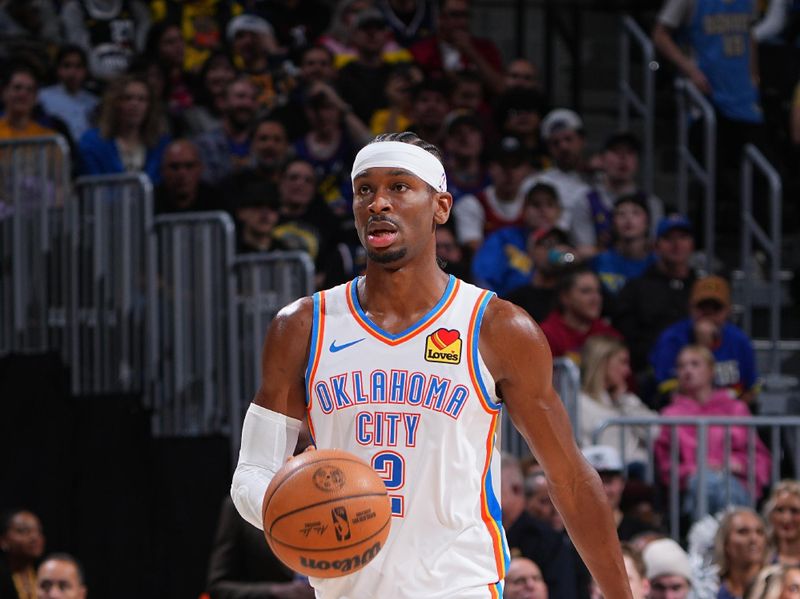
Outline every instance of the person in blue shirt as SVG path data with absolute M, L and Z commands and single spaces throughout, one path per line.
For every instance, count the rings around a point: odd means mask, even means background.
M 677 356 L 686 345 L 698 344 L 708 348 L 716 360 L 714 383 L 716 387 L 727 387 L 749 405 L 753 402 L 758 392 L 759 380 L 752 343 L 746 333 L 728 321 L 731 309 L 730 288 L 727 282 L 719 276 L 711 275 L 697 280 L 693 285 L 689 301 L 689 318 L 677 322 L 663 331 L 650 352 L 650 362 L 654 369 L 660 392 L 666 395 L 676 387 L 677 381 L 674 368 Z
M 99 123 L 99 127 L 87 130 L 79 140 L 79 173 L 89 175 L 144 172 L 155 185 L 160 182 L 161 163 L 164 150 L 171 139 L 162 131 L 164 123 L 161 112 L 151 90 L 144 79 L 137 75 L 124 75 L 110 83 L 103 99 Z
M 644 194 L 634 193 L 620 198 L 616 201 L 612 214 L 612 247 L 594 256 L 592 260 L 592 268 L 598 275 L 602 284 L 604 293 L 613 297 L 620 291 L 628 279 L 640 276 L 655 260 L 650 236 L 649 211 Z

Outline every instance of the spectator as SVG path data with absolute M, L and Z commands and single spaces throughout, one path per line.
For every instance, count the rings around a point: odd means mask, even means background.
M 477 114 L 481 114 L 486 107 L 483 86 L 480 77 L 472 71 L 464 71 L 459 73 L 455 76 L 451 87 L 449 101 L 453 110 L 458 111 L 465 111 Z
M 294 62 L 327 28 L 331 15 L 330 3 L 325 0 L 282 0 L 278 2 L 246 2 L 255 13 L 264 18 L 274 27 L 276 40 L 280 47 L 285 49 L 289 59 Z
M 787 565 L 792 564 L 800 564 L 800 482 L 793 480 L 783 480 L 773 486 L 769 497 L 764 506 L 764 517 L 767 523 L 767 530 L 770 555 L 769 562 Z
M 615 203 L 612 214 L 611 243 L 609 248 L 596 254 L 592 259 L 592 267 L 598 274 L 607 297 L 615 297 L 628 279 L 640 276 L 655 262 L 655 255 L 652 251 L 649 222 L 650 217 L 648 207 L 641 195 L 633 194 L 620 197 Z
M 619 453 L 615 448 L 605 445 L 589 445 L 582 448 L 584 456 L 587 460 L 597 471 L 601 478 L 606 495 L 614 516 L 617 527 L 617 532 L 620 540 L 627 541 L 639 534 L 652 528 L 649 525 L 628 514 L 623 513 L 621 509 L 621 502 L 626 483 L 624 474 L 625 468 Z
M 88 593 L 82 568 L 76 558 L 66 553 L 55 553 L 49 555 L 38 568 L 37 579 L 38 599 L 85 599 Z
M 282 121 L 272 117 L 265 117 L 256 122 L 253 128 L 251 145 L 250 166 L 262 179 L 277 183 L 281 169 L 291 155 L 287 131 Z
M 225 178 L 240 170 L 246 165 L 250 151 L 251 135 L 251 127 L 257 111 L 257 91 L 251 80 L 246 77 L 238 77 L 229 83 L 225 91 L 221 126 L 211 131 L 202 134 L 195 138 L 195 142 L 200 150 L 201 157 L 204 163 L 203 180 L 209 183 L 219 183 Z
M 688 316 L 689 293 L 697 276 L 689 263 L 694 249 L 694 242 L 691 225 L 685 217 L 678 215 L 671 215 L 659 222 L 654 248 L 655 262 L 639 277 L 629 279 L 614 300 L 612 319 L 614 326 L 622 332 L 631 351 L 632 367 L 636 374 L 639 390 L 651 395 L 644 381 L 649 365 L 647 357 L 660 333 L 668 326 Z
M 348 103 L 357 116 L 365 123 L 370 123 L 374 111 L 387 107 L 387 100 L 384 91 L 388 77 L 392 67 L 383 57 L 381 53 L 388 37 L 388 29 L 382 13 L 378 9 L 370 8 L 357 15 L 354 22 L 354 28 L 350 39 L 357 56 L 339 70 L 338 81 L 338 90 L 343 100 Z
M 649 214 L 650 231 L 655 234 L 657 225 L 664 214 L 663 204 L 660 199 L 641 190 L 637 180 L 639 173 L 639 162 L 641 154 L 641 144 L 635 135 L 626 131 L 621 131 L 611 135 L 606 141 L 603 150 L 599 156 L 601 176 L 595 183 L 587 198 L 585 209 L 590 211 L 597 238 L 597 244 L 600 249 L 607 248 L 611 242 L 611 227 L 615 203 L 622 197 L 636 195 Z
M 371 136 L 365 125 L 352 111 L 330 85 L 319 82 L 310 87 L 310 96 L 305 115 L 311 127 L 306 134 L 293 142 L 294 153 L 297 157 L 312 163 L 316 172 L 318 190 L 330 209 L 344 222 L 351 222 L 353 192 L 350 171 L 356 152 L 370 140 Z
M 744 403 L 733 398 L 729 390 L 713 388 L 714 357 L 707 348 L 697 345 L 690 345 L 683 348 L 677 356 L 678 389 L 672 397 L 670 404 L 660 412 L 665 416 L 685 416 L 696 417 L 711 416 L 750 417 L 750 411 Z M 749 505 L 752 499 L 746 488 L 750 449 L 748 430 L 742 426 L 730 427 L 730 454 L 728 462 L 724 454 L 727 443 L 725 428 L 715 426 L 708 429 L 705 481 L 709 513 L 716 513 L 727 504 L 727 489 L 730 488 L 730 503 L 737 505 Z M 670 473 L 677 468 L 680 489 L 684 492 L 683 513 L 693 515 L 698 487 L 697 426 L 677 426 L 679 464 L 673 464 L 670 457 L 671 427 L 663 427 L 654 447 L 656 462 L 662 483 L 670 485 Z M 761 495 L 761 489 L 769 482 L 770 454 L 757 436 L 754 451 L 755 461 L 752 465 L 755 471 L 756 499 Z
M 587 446 L 594 442 L 592 435 L 597 426 L 608 419 L 628 416 L 633 417 L 658 417 L 657 413 L 646 407 L 638 396 L 628 390 L 628 379 L 631 373 L 629 351 L 621 340 L 596 335 L 586 341 L 581 356 L 581 390 L 578 395 L 579 420 L 579 438 L 582 446 Z M 623 456 L 629 473 L 633 475 L 632 469 L 643 470 L 650 457 L 648 443 L 650 432 L 647 426 L 624 426 L 621 439 L 618 427 L 611 427 L 603 431 L 597 442 L 612 447 Z
M 800 566 L 793 564 L 778 564 L 769 566 L 761 570 L 752 586 L 745 595 L 745 599 L 800 599 Z
M 18 509 L 4 513 L 0 522 L 0 591 L 4 592 L 3 597 L 7 596 L 11 599 L 27 599 L 35 596 L 36 582 L 36 566 L 43 553 L 45 541 L 40 520 L 36 515 L 27 510 Z
M 222 47 L 225 41 L 225 29 L 232 18 L 242 13 L 242 3 L 236 0 L 213 0 L 201 2 L 175 2 L 171 0 L 149 0 L 154 22 L 164 21 L 178 24 L 183 36 L 185 47 L 184 69 L 188 72 L 196 73 L 203 70 L 211 58 L 222 51 Z
M 242 14 L 231 19 L 226 28 L 226 37 L 230 46 L 234 64 L 254 86 L 256 106 L 261 109 L 269 109 L 285 100 L 291 85 L 286 79 L 285 73 L 278 67 L 283 61 L 282 49 L 278 47 L 271 24 L 262 18 L 251 14 Z
M 30 59 L 39 59 L 52 56 L 55 52 L 60 41 L 59 22 L 55 4 L 52 0 L 7 0 L 0 5 L 0 59 L 8 60 L 12 57 L 24 56 Z
M 650 585 L 646 575 L 646 567 L 640 551 L 636 550 L 630 543 L 622 542 L 621 546 L 626 572 L 628 576 L 632 599 L 648 599 L 650 591 Z M 592 580 L 592 590 L 591 599 L 605 599 L 596 584 Z
M 444 147 L 444 128 L 446 117 L 449 111 L 448 88 L 444 82 L 428 79 L 422 81 L 412 89 L 411 114 L 412 124 L 408 129 L 427 141 L 439 147 Z
M 526 505 L 525 510 L 535 518 L 550 525 L 555 530 L 562 533 L 564 529 L 564 524 L 558 512 L 555 508 L 549 494 L 547 479 L 543 472 L 536 472 L 527 476 L 524 483 Z
M 550 156 L 555 164 L 541 173 L 537 180 L 551 184 L 556 188 L 563 208 L 561 227 L 568 231 L 574 244 L 582 256 L 590 256 L 595 253 L 596 236 L 593 223 L 585 207 L 587 195 L 590 189 L 587 183 L 589 178 L 584 157 L 585 141 L 585 133 L 582 119 L 574 112 L 567 109 L 560 108 L 547 113 L 540 127 L 542 138 L 545 142 Z
M 557 306 L 540 325 L 548 340 L 554 357 L 568 356 L 578 364 L 580 360 L 580 354 L 586 341 L 592 336 L 605 335 L 621 339 L 621 334 L 601 318 L 602 308 L 602 297 L 599 280 L 596 274 L 586 267 L 580 266 L 563 273 L 556 287 Z
M 191 107 L 194 103 L 193 93 L 187 77 L 184 71 L 185 55 L 185 45 L 180 28 L 176 23 L 163 21 L 152 26 L 148 34 L 144 57 L 157 68 L 164 83 L 164 91 L 161 97 L 168 113 L 173 118 L 179 118 L 184 111 Z
M 58 83 L 44 88 L 39 93 L 39 102 L 46 113 L 58 117 L 66 124 L 73 141 L 77 142 L 90 127 L 94 112 L 99 102 L 98 97 L 83 88 L 87 75 L 86 53 L 77 45 L 64 45 L 59 50 L 55 62 Z
M 384 15 L 396 41 L 404 48 L 408 48 L 418 41 L 428 37 L 434 33 L 437 0 L 378 0 L 377 5 Z
M 767 544 L 766 545 L 765 524 L 761 517 L 749 507 L 736 507 L 725 513 L 720 522 L 715 539 L 715 561 L 719 568 L 720 586 L 717 599 L 742 599 L 746 591 L 754 581 L 758 573 L 765 564 Z
M 34 120 L 34 109 L 36 102 L 38 86 L 38 77 L 34 69 L 22 63 L 12 65 L 3 81 L 2 90 L 2 98 L 5 112 L 0 118 L 0 139 L 14 139 L 46 135 L 55 135 L 54 131 L 43 126 Z
M 186 109 L 180 117 L 186 135 L 194 136 L 214 130 L 222 126 L 222 116 L 225 106 L 225 93 L 228 86 L 236 77 L 236 72 L 227 55 L 220 53 L 211 55 L 203 65 L 197 78 L 201 87 L 195 93 L 195 101 L 194 105 Z
M 516 88 L 539 90 L 539 76 L 538 67 L 528 59 L 520 57 L 513 59 L 507 64 L 505 72 L 505 89 Z
M 444 163 L 447 176 L 448 190 L 453 197 L 454 206 L 463 196 L 477 194 L 491 183 L 490 177 L 483 161 L 484 139 L 483 130 L 479 119 L 473 112 L 463 111 L 452 111 L 447 117 L 445 124 Z
M 136 55 L 144 51 L 150 23 L 150 13 L 147 5 L 142 0 L 130 0 L 110 3 L 102 0 L 64 0 L 61 6 L 61 23 L 66 42 L 80 46 L 89 57 L 89 69 L 93 78 L 108 82 L 124 74 L 132 64 Z
M 675 387 L 675 361 L 679 351 L 688 344 L 696 343 L 712 351 L 716 364 L 714 382 L 716 386 L 729 388 L 746 404 L 751 405 L 756 397 L 758 385 L 754 351 L 750 340 L 743 331 L 728 321 L 731 310 L 730 288 L 727 282 L 719 276 L 710 276 L 697 280 L 693 285 L 689 300 L 689 317 L 670 326 L 662 332 L 651 352 L 650 358 L 661 393 L 667 393 Z
M 502 135 L 513 136 L 520 140 L 528 156 L 528 160 L 539 170 L 549 165 L 549 160 L 546 156 L 546 149 L 542 146 L 540 128 L 542 117 L 545 113 L 545 101 L 542 95 L 535 89 L 524 87 L 513 87 L 508 89 L 496 99 L 494 112 L 496 125 Z
M 421 70 L 413 64 L 405 63 L 399 63 L 392 68 L 387 77 L 384 89 L 384 94 L 387 100 L 387 107 L 378 109 L 374 111 L 370 120 L 370 131 L 376 135 L 407 130 L 411 125 L 412 88 L 424 79 Z
M 328 206 L 317 193 L 316 177 L 313 165 L 303 159 L 295 158 L 286 164 L 279 178 L 278 186 L 280 205 L 280 219 L 273 235 L 287 249 L 306 251 L 315 262 L 317 287 L 331 286 L 344 281 L 345 275 L 342 257 L 337 244 L 353 240 L 344 235 L 355 235 L 352 223 L 346 226 L 344 222 L 333 214 Z
M 190 140 L 179 139 L 170 143 L 165 149 L 161 167 L 161 183 L 155 187 L 154 214 L 160 214 L 193 211 L 220 210 L 225 209 L 219 190 L 201 181 L 202 165 L 198 149 Z
M 479 248 L 487 236 L 504 227 L 523 225 L 526 193 L 532 184 L 528 178 L 532 175 L 533 170 L 519 141 L 511 137 L 506 137 L 492 150 L 489 162 L 489 172 L 492 183 L 475 195 L 463 195 L 453 209 L 456 227 L 460 243 L 475 251 Z
M 503 594 L 504 599 L 548 599 L 548 588 L 539 566 L 531 560 L 525 557 L 512 557 L 506 572 Z
M 687 599 L 690 595 L 693 584 L 692 568 L 687 554 L 673 539 L 662 539 L 654 540 L 647 544 L 642 553 L 646 568 L 648 581 L 650 586 L 650 599 Z
M 502 520 L 507 535 L 509 551 L 513 554 L 518 554 L 539 564 L 550 594 L 554 597 L 569 599 L 576 599 L 575 566 L 573 556 L 559 534 L 547 524 L 536 519 L 525 510 L 525 502 L 522 471 L 518 460 L 512 456 L 505 454 L 502 459 L 501 474 L 501 498 Z
M 464 252 L 457 242 L 453 229 L 447 225 L 437 226 L 436 233 L 436 239 L 437 257 L 443 270 L 448 273 L 468 282 L 471 280 L 471 274 L 469 270 L 469 266 L 464 256 Z
M 124 75 L 110 83 L 103 97 L 98 128 L 89 129 L 80 139 L 79 148 L 82 174 L 92 175 L 131 172 L 144 172 L 156 185 L 160 180 L 161 157 L 169 139 L 162 131 L 163 124 L 160 107 L 144 79 L 134 75 Z
M 314 592 L 308 582 L 299 578 L 276 558 L 265 543 L 263 533 L 249 524 L 239 516 L 230 497 L 226 496 L 221 506 L 217 529 L 208 569 L 208 591 L 211 599 L 241 599 L 247 597 L 290 597 L 294 599 L 314 599 Z
M 280 204 L 277 188 L 274 184 L 253 178 L 240 180 L 236 188 L 237 198 L 235 211 L 237 223 L 237 253 L 262 252 L 289 249 L 275 234 L 275 229 L 280 217 Z
M 534 232 L 529 243 L 531 274 L 526 283 L 513 289 L 505 298 L 523 308 L 538 322 L 543 322 L 556 306 L 557 298 L 556 288 L 560 277 L 564 272 L 575 266 L 575 249 L 569 245 L 568 236 L 562 230 L 552 227 L 544 227 Z
M 502 91 L 504 85 L 502 59 L 497 48 L 491 40 L 474 37 L 470 32 L 470 3 L 466 0 L 440 0 L 440 8 L 436 34 L 414 44 L 410 49 L 416 63 L 419 64 L 428 77 L 439 78 L 452 75 L 464 69 L 474 70 L 480 77 L 487 90 L 494 93 Z

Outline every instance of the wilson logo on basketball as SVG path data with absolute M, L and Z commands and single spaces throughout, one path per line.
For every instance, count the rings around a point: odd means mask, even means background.
M 322 491 L 331 492 L 341 489 L 345 483 L 345 476 L 342 470 L 334 466 L 330 466 L 326 465 L 319 468 L 313 473 L 313 482 L 316 487 Z
M 426 338 L 425 361 L 450 364 L 456 364 L 460 363 L 462 347 L 462 342 L 459 331 L 440 328 Z
M 346 509 L 340 505 L 332 509 L 331 512 L 335 534 L 338 541 L 350 540 L 351 535 Z
M 331 560 L 322 559 L 307 557 L 302 554 L 299 558 L 300 564 L 308 571 L 315 571 L 321 573 L 329 570 L 333 570 L 345 573 L 359 569 L 374 559 L 382 547 L 381 542 L 377 542 L 363 552 L 347 558 Z M 316 575 L 314 572 L 310 575 Z

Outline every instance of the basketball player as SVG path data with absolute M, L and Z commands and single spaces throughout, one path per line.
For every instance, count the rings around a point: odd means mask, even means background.
M 310 578 L 320 599 L 359 599 L 377 597 L 486 599 L 500 597 L 509 554 L 501 522 L 498 432 L 501 408 L 505 407 L 544 468 L 554 502 L 576 547 L 606 596 L 616 599 L 631 597 L 611 514 L 598 476 L 578 452 L 565 410 L 552 386 L 552 359 L 545 336 L 525 311 L 444 273 L 435 260 L 435 228 L 447 221 L 452 204 L 438 150 L 411 133 L 380 135 L 358 153 L 352 171 L 355 225 L 368 257 L 365 277 L 299 300 L 281 310 L 271 326 L 264 345 L 262 383 L 244 421 L 239 462 L 233 478 L 232 497 L 241 515 L 260 529 L 264 489 L 292 453 L 301 421 L 306 416 L 316 448 L 345 448 L 366 460 L 385 480 L 394 514 L 390 536 L 374 560 L 358 572 L 333 579 Z

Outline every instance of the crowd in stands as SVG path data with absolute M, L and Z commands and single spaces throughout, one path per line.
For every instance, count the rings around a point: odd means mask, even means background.
M 581 115 L 566 107 L 547 105 L 537 66 L 524 57 L 503 57 L 494 41 L 473 34 L 469 0 L 183 0 L 8 0 L 0 5 L 0 56 L 3 68 L 0 140 L 60 134 L 71 145 L 73 176 L 142 172 L 153 182 L 155 214 L 226 210 L 236 220 L 238 253 L 304 250 L 314 261 L 319 289 L 358 276 L 365 262 L 353 224 L 350 170 L 355 153 L 374 136 L 407 129 L 440 148 L 454 202 L 450 221 L 436 232 L 437 254 L 445 271 L 488 288 L 526 309 L 540 324 L 555 357 L 572 358 L 581 369 L 579 439 L 603 480 L 625 545 L 625 560 L 635 597 L 686 597 L 698 576 L 682 547 L 664 537 L 658 492 L 643 483 L 643 465 L 649 458 L 645 439 L 657 435 L 656 460 L 662 483 L 670 476 L 670 431 L 626 429 L 624 437 L 609 431 L 594 452 L 592 434 L 598 424 L 612 416 L 707 415 L 746 416 L 758 407 L 759 378 L 751 340 L 731 320 L 731 289 L 725 278 L 695 269 L 699 224 L 674 211 L 674 198 L 659 198 L 639 186 L 640 139 L 629 131 L 589 131 Z M 722 487 L 733 488 L 733 500 L 744 505 L 767 494 L 763 517 L 749 509 L 726 513 L 718 524 L 715 571 L 719 597 L 742 597 L 752 581 L 760 591 L 747 597 L 800 597 L 800 483 L 789 481 L 767 489 L 771 455 L 760 441 L 756 453 L 757 498 L 750 497 L 744 481 L 748 447 L 745 428 L 733 427 L 731 471 L 722 471 L 722 437 L 709 439 L 716 476 L 706 478 L 713 513 L 726 507 Z M 766 142 L 749 34 L 754 2 L 703 0 L 666 0 L 652 35 L 660 53 L 711 98 L 719 114 L 722 168 L 734 168 L 743 143 Z M 506 597 L 598 597 L 548 497 L 545 479 L 532 463 L 524 469 L 510 457 L 503 467 L 503 520 L 514 557 L 507 572 Z M 50 587 L 69 587 L 69 598 L 86 596 L 80 563 L 65 553 L 43 557 L 44 542 L 36 515 L 20 510 L 3 519 L 0 541 L 7 572 L 0 573 L 0 597 L 50 597 Z M 275 562 L 251 561 L 253 537 L 226 504 L 211 565 L 211 597 L 311 597 L 309 587 Z M 683 427 L 678 436 L 684 514 L 693 512 L 696 429 Z M 786 131 L 800 145 L 800 85 Z M 689 52 L 675 42 L 674 32 L 687 30 Z

